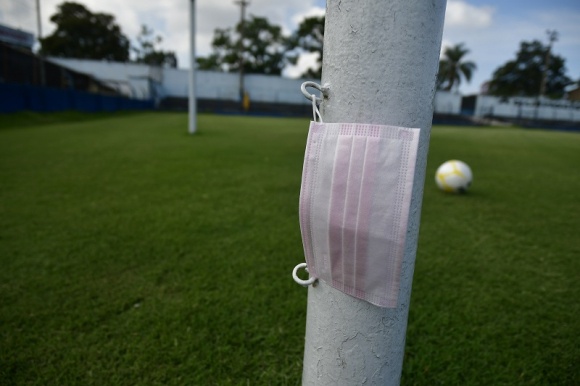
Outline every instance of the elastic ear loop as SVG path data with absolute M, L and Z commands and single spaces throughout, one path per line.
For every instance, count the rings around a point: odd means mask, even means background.
M 319 110 L 317 106 L 316 99 L 316 98 L 313 94 L 311 101 L 312 99 L 313 114 L 313 118 L 314 122 L 317 122 L 316 116 L 318 116 L 319 120 L 319 123 L 323 123 L 323 121 Z
M 315 94 L 311 94 L 306 91 L 306 87 L 311 87 L 316 89 L 320 91 L 323 96 L 327 96 L 329 88 L 328 83 L 323 86 L 311 81 L 308 81 L 301 84 L 301 91 L 307 99 L 311 100 L 313 109 L 313 121 L 316 122 L 323 123 L 323 121 L 319 110 L 316 104 L 320 104 L 322 102 L 322 98 L 318 98 Z M 316 120 L 318 115 L 318 121 Z
M 322 86 L 312 81 L 308 81 L 301 84 L 301 90 L 304 96 L 312 102 L 313 114 L 313 121 L 317 123 L 317 115 L 318 117 L 319 123 L 323 123 L 323 121 L 319 110 L 317 106 L 317 102 L 321 104 L 322 99 L 317 97 L 313 94 L 311 94 L 306 91 L 306 87 L 312 87 L 320 91 L 324 96 L 328 90 L 328 85 Z M 292 272 L 292 276 L 295 282 L 305 287 L 313 284 L 317 281 L 317 277 L 310 277 L 306 280 L 300 279 L 297 275 L 297 271 L 303 267 L 307 273 L 308 271 L 307 263 L 300 263 L 294 268 Z

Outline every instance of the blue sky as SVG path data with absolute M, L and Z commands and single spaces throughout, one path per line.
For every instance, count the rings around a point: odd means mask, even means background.
M 459 90 L 463 94 L 476 93 L 483 82 L 489 79 L 496 68 L 514 57 L 521 41 L 537 39 L 546 42 L 546 29 L 556 29 L 559 33 L 559 40 L 554 44 L 553 52 L 565 58 L 569 77 L 580 80 L 580 0 L 448 0 L 443 45 L 465 44 L 471 51 L 466 58 L 475 62 L 478 67 L 470 84 L 462 83 Z M 177 52 L 180 67 L 189 68 L 188 39 L 188 0 L 72 0 L 85 4 L 92 12 L 104 12 L 113 14 L 126 35 L 133 39 L 137 36 L 141 24 L 145 23 L 164 37 L 163 48 Z M 324 14 L 326 0 L 295 0 L 289 1 L 267 0 L 251 0 L 247 13 L 266 17 L 272 22 L 283 26 L 285 32 L 290 33 L 305 16 Z M 208 55 L 214 29 L 233 26 L 239 19 L 239 9 L 232 0 L 196 0 L 197 16 L 197 33 L 196 42 L 198 55 Z M 35 0 L 0 0 L 0 23 L 36 33 Z M 41 0 L 43 35 L 51 33 L 55 26 L 48 19 L 63 0 Z M 314 61 L 313 57 L 304 56 L 298 68 L 288 69 L 284 75 L 294 76 L 300 73 L 303 67 Z
M 477 68 L 470 83 L 463 81 L 459 89 L 462 94 L 478 93 L 482 83 L 491 78 L 495 69 L 514 58 L 521 41 L 540 40 L 547 43 L 546 29 L 559 31 L 559 40 L 554 44 L 553 52 L 565 58 L 569 76 L 575 80 L 580 80 L 580 0 L 468 0 L 464 1 L 448 0 L 446 18 L 443 37 L 443 47 L 463 43 L 471 51 L 465 58 L 476 63 Z M 325 0 L 318 0 L 316 4 L 324 8 Z
M 559 38 L 553 47 L 553 52 L 565 58 L 569 76 L 573 79 L 580 79 L 580 0 L 511 0 L 507 1 L 493 0 L 472 0 L 468 1 L 449 1 L 443 38 L 443 45 L 450 45 L 464 42 L 471 51 L 467 58 L 475 62 L 478 67 L 470 84 L 463 84 L 460 89 L 463 94 L 477 92 L 481 83 L 491 78 L 494 70 L 509 60 L 513 59 L 521 41 L 528 41 L 536 39 L 547 42 L 546 30 L 550 29 L 559 31 Z M 452 10 L 472 6 L 469 11 L 479 22 L 463 23 L 458 19 L 453 19 Z M 484 19 L 485 14 L 490 19 Z

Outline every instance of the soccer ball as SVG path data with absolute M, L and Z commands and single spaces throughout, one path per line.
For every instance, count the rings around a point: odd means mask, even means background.
M 472 172 L 469 166 L 464 162 L 457 160 L 451 160 L 442 164 L 436 171 L 435 179 L 438 186 L 442 191 L 453 193 L 465 193 L 472 183 Z

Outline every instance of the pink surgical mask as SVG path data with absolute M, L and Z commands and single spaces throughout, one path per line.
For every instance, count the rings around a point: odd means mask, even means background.
M 381 307 L 395 308 L 397 303 L 416 158 L 420 129 L 367 124 L 311 122 L 306 148 L 299 205 L 300 225 L 306 260 L 310 275 L 349 295 L 362 299 Z

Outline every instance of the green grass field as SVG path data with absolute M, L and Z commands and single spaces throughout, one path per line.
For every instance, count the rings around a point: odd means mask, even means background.
M 199 116 L 199 134 L 188 136 L 186 114 L 154 113 L 85 116 L 71 113 L 56 115 L 23 114 L 0 117 L 0 385 L 295 385 L 300 384 L 307 291 L 293 282 L 289 274 L 295 265 L 304 260 L 298 223 L 298 198 L 308 120 L 288 119 Z M 579 385 L 580 377 L 580 134 L 515 129 L 434 127 L 432 135 L 402 385 Z M 465 160 L 474 170 L 474 186 L 468 195 L 452 196 L 438 191 L 432 177 L 438 165 L 451 158 Z

